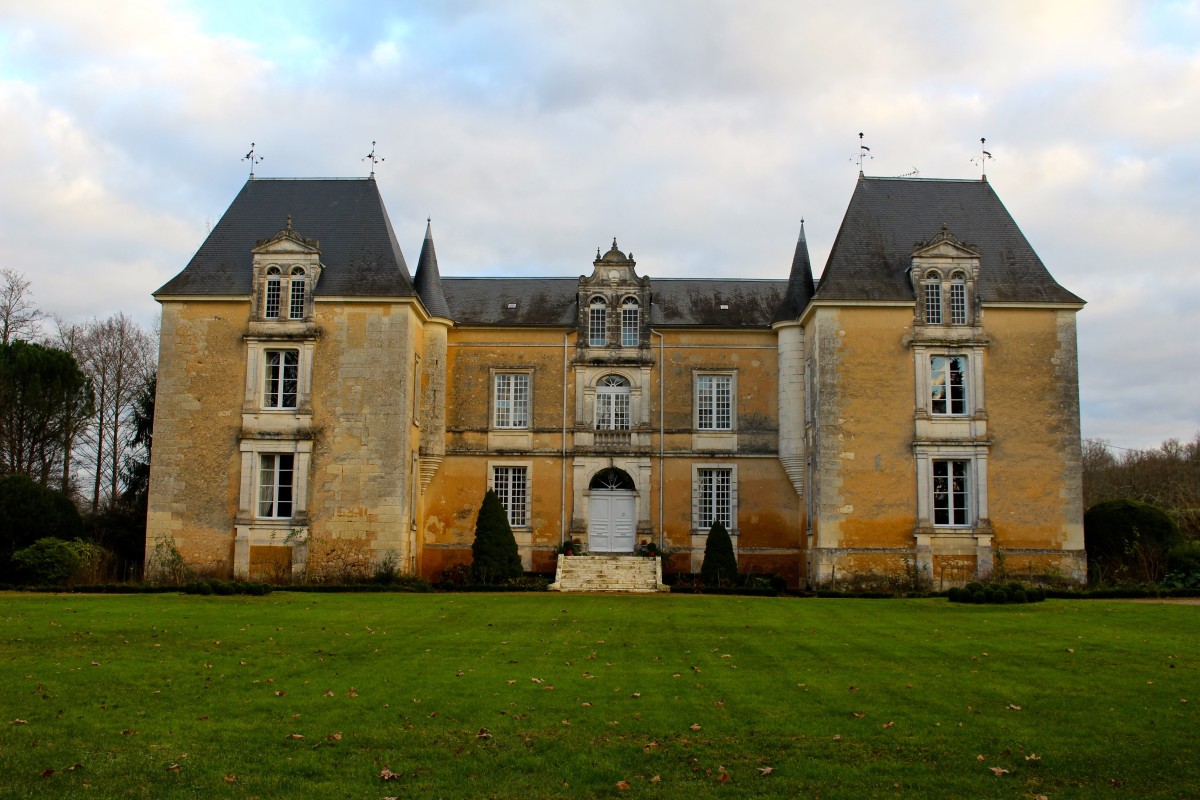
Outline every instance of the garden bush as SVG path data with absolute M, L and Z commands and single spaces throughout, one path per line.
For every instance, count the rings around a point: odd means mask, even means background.
M 706 587 L 715 587 L 736 582 L 738 575 L 736 558 L 733 551 L 732 542 L 724 525 L 719 521 L 714 521 L 708 534 L 700 574 Z
M 487 490 L 478 515 L 472 549 L 472 574 L 475 581 L 484 584 L 502 583 L 523 576 L 523 570 L 516 542 L 505 510 L 497 494 L 492 490 Z
M 1167 573 L 1168 553 L 1179 541 L 1178 527 L 1172 518 L 1156 506 L 1134 500 L 1122 499 L 1100 503 L 1087 510 L 1084 517 L 1085 541 L 1090 583 L 1157 582 Z
M 58 585 L 66 582 L 76 571 L 80 564 L 80 557 L 70 543 L 54 537 L 45 537 L 37 540 L 29 546 L 15 552 L 12 557 L 14 571 L 19 580 L 36 585 Z

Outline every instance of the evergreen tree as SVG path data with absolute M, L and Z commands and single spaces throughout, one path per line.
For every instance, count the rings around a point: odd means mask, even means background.
M 712 587 L 720 586 L 724 582 L 734 582 L 738 575 L 737 564 L 730 536 L 721 521 L 714 521 L 707 537 L 704 556 L 701 567 L 701 577 L 705 586 Z
M 472 551 L 473 558 L 472 569 L 473 579 L 480 583 L 499 583 L 509 579 L 522 577 L 523 570 L 515 539 L 505 510 L 497 494 L 492 490 L 487 490 L 478 515 Z

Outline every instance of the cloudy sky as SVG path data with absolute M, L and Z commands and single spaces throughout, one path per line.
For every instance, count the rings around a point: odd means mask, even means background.
M 247 178 L 246 151 L 256 141 L 262 177 L 366 176 L 372 141 L 378 141 L 378 180 L 402 246 L 414 267 L 426 215 L 431 215 L 444 275 L 578 275 L 615 235 L 648 275 L 785 277 L 802 216 L 819 272 L 854 186 L 860 130 L 874 157 L 863 166 L 871 176 L 978 177 L 980 138 L 987 137 L 989 179 L 1058 281 L 1089 301 L 1079 318 L 1083 434 L 1125 447 L 1151 447 L 1167 437 L 1190 439 L 1200 430 L 1200 265 L 1195 231 L 1200 217 L 1200 2 L 871 2 L 580 0 L 421 3 L 215 2 L 0 0 L 0 264 L 25 274 L 42 309 L 74 322 L 123 310 L 148 326 L 158 314 L 150 294 L 183 266 Z

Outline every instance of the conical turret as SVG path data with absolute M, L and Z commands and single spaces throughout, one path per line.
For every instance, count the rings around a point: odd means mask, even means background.
M 785 295 L 772 321 L 779 322 L 797 319 L 814 294 L 814 284 L 803 219 L 795 251 Z
M 431 221 L 427 220 L 427 227 L 414 279 L 414 287 L 428 312 L 435 317 L 450 318 L 450 311 L 442 288 L 435 249 L 431 231 Z

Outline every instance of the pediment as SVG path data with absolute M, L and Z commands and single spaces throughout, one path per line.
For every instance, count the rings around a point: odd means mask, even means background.
M 252 250 L 254 254 L 307 254 L 320 255 L 319 241 L 305 237 L 293 228 L 290 215 L 285 226 L 272 236 L 258 241 Z
M 580 283 L 588 286 L 613 285 L 640 286 L 643 281 L 636 273 L 636 263 L 631 252 L 627 254 L 619 250 L 615 238 L 611 249 L 603 255 L 597 250 L 592 276 L 580 276 Z
M 943 225 L 942 230 L 928 241 L 916 242 L 912 255 L 913 259 L 940 258 L 980 258 L 981 254 L 972 245 L 962 241 L 950 231 L 947 226 Z

